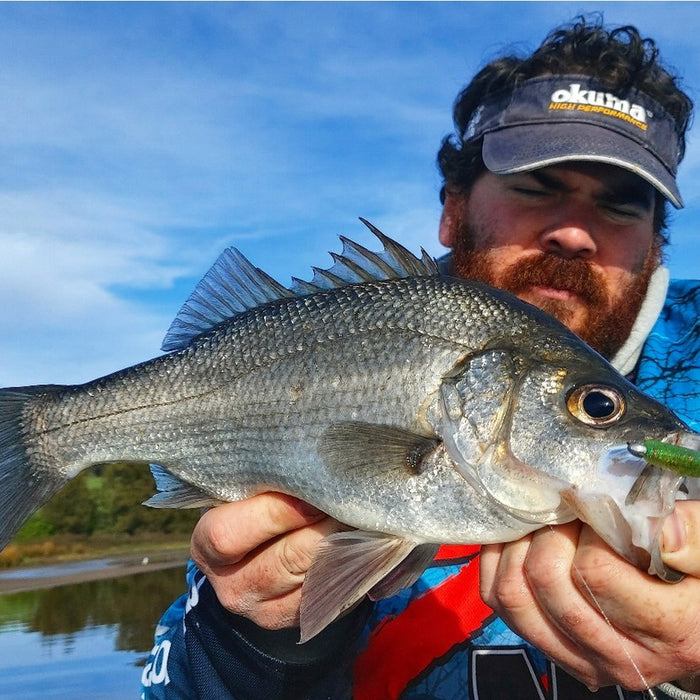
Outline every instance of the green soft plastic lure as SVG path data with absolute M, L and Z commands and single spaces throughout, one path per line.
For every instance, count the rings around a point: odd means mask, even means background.
M 700 451 L 651 439 L 647 439 L 640 443 L 628 443 L 628 449 L 630 453 L 645 460 L 649 464 L 671 470 L 683 476 L 695 477 L 700 476 Z

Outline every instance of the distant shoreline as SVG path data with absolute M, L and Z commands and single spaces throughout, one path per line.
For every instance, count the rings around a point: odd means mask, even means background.
M 134 551 L 128 554 L 118 555 L 103 555 L 96 558 L 65 562 L 45 563 L 40 565 L 16 567 L 0 570 L 0 595 L 41 589 L 149 572 L 171 568 L 182 567 L 183 585 L 184 587 L 184 567 L 190 551 L 187 547 L 166 550 L 158 549 L 150 550 L 144 547 L 142 551 Z

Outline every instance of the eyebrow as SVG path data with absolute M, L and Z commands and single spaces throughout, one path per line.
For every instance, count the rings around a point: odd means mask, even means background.
M 622 171 L 619 177 L 601 180 L 602 185 L 600 194 L 595 198 L 600 201 L 624 203 L 650 210 L 655 200 L 653 186 L 632 173 Z M 539 184 L 556 192 L 569 192 L 568 188 L 563 181 L 554 175 L 543 170 L 537 170 L 529 173 Z
M 637 176 L 632 175 L 630 178 L 622 178 L 618 181 L 606 184 L 599 198 L 605 201 L 614 201 L 628 204 L 642 208 L 646 210 L 651 210 L 655 200 L 653 186 Z

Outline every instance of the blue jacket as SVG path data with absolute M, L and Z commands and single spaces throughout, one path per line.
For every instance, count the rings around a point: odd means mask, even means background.
M 374 604 L 366 602 L 302 647 L 295 644 L 298 630 L 264 631 L 222 608 L 206 578 L 191 565 L 187 575 L 190 591 L 166 611 L 156 632 L 156 642 L 143 673 L 142 699 L 202 698 L 207 700 L 280 698 L 381 700 L 390 698 L 450 700 L 461 698 L 493 700 L 499 698 L 581 700 L 641 698 L 641 694 L 610 687 L 594 693 L 547 660 L 537 649 L 510 631 L 478 597 L 478 547 L 442 547 L 434 563 L 409 590 Z M 700 282 L 672 281 L 664 307 L 643 348 L 634 379 L 639 387 L 671 408 L 696 431 L 700 429 Z

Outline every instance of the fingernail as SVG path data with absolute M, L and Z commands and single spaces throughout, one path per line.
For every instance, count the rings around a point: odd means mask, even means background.
M 679 551 L 685 546 L 686 540 L 686 531 L 683 519 L 675 512 L 668 516 L 664 524 L 660 539 L 660 547 L 662 553 L 673 553 Z

